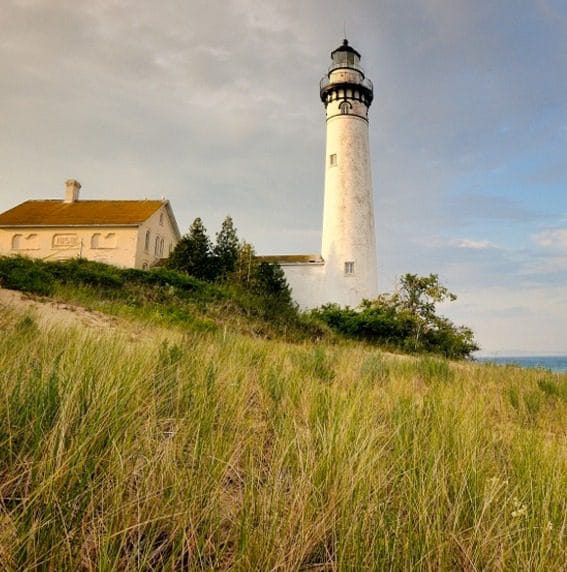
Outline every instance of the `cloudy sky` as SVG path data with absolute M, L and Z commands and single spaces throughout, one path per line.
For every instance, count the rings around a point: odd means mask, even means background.
M 370 126 L 381 291 L 391 291 L 402 273 L 436 274 L 460 299 L 442 310 L 453 320 L 472 326 L 485 353 L 567 353 L 567 2 L 561 0 L 163 0 L 1 0 L 0 19 L 0 212 L 28 199 L 62 197 L 65 179 L 75 177 L 83 184 L 82 198 L 170 198 L 182 231 L 199 215 L 213 236 L 226 214 L 233 215 L 242 237 L 252 242 L 260 254 L 319 252 L 322 211 L 325 124 L 317 86 L 329 63 L 329 52 L 341 43 L 344 27 L 376 89 Z

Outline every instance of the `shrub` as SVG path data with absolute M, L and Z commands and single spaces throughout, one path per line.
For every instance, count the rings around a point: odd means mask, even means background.
M 53 291 L 53 280 L 51 275 L 46 269 L 44 264 L 40 261 L 30 259 L 22 257 L 0 257 L 0 287 L 23 291 L 41 295 L 50 295 Z
M 438 277 L 434 274 L 424 277 L 408 274 L 401 279 L 399 291 L 393 294 L 384 294 L 373 300 L 365 300 L 358 309 L 342 308 L 335 304 L 329 304 L 313 311 L 312 315 L 343 335 L 372 343 L 388 346 L 409 352 L 430 353 L 440 354 L 448 358 L 465 358 L 478 349 L 472 330 L 463 326 L 457 326 L 445 318 L 436 314 L 435 304 L 442 301 L 457 299 L 455 295 L 439 284 Z

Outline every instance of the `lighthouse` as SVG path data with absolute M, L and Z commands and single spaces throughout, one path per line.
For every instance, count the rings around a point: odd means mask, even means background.
M 368 111 L 373 99 L 373 86 L 360 64 L 361 55 L 345 39 L 341 45 L 331 53 L 332 62 L 327 73 L 320 82 L 320 97 L 325 107 L 326 123 L 325 184 L 321 256 L 325 267 L 321 294 L 325 301 L 355 307 L 365 298 L 374 298 L 377 294 L 377 267 L 372 185 L 370 164 Z
M 301 308 L 313 308 L 328 303 L 334 303 L 355 308 L 365 299 L 375 298 L 377 294 L 377 268 L 372 188 L 369 149 L 369 136 L 368 111 L 373 99 L 373 86 L 360 64 L 360 54 L 345 41 L 331 53 L 332 61 L 327 73 L 320 82 L 320 96 L 325 108 L 326 120 L 325 181 L 321 254 L 300 254 L 267 256 L 259 257 L 262 261 L 278 263 L 284 271 L 294 299 Z

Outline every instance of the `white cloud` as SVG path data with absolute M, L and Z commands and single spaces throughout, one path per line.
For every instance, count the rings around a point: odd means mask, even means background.
M 446 247 L 473 250 L 485 250 L 497 248 L 496 245 L 488 240 L 479 240 L 463 238 L 449 238 L 438 236 L 434 236 L 424 239 L 420 239 L 419 243 L 430 248 L 438 249 L 448 248 Z
M 248 27 L 252 29 L 256 29 L 270 33 L 275 33 L 288 30 L 291 25 L 289 18 L 284 13 L 282 6 L 268 3 L 263 0 L 233 0 L 232 4 L 235 12 L 244 18 Z
M 441 312 L 458 324 L 466 324 L 472 328 L 481 347 L 482 353 L 498 353 L 508 355 L 527 350 L 535 354 L 555 353 L 559 355 L 567 352 L 567 343 L 565 339 L 564 330 L 567 317 L 567 304 L 564 287 L 559 285 L 552 287 L 519 287 L 515 289 L 496 287 L 491 287 L 458 293 L 458 302 L 444 306 Z
M 454 243 L 460 248 L 475 250 L 486 250 L 495 247 L 490 241 L 484 240 L 459 239 L 458 239 Z
M 555 229 L 553 230 L 549 230 L 543 231 L 532 236 L 532 238 L 537 245 L 544 247 L 567 252 L 567 229 Z

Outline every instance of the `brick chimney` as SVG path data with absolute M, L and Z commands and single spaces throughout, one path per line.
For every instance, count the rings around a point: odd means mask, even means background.
M 64 203 L 71 203 L 75 202 L 79 200 L 79 192 L 81 188 L 81 184 L 77 180 L 73 179 L 70 179 L 65 182 L 66 189 Z

